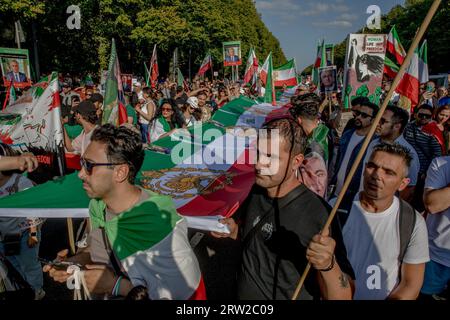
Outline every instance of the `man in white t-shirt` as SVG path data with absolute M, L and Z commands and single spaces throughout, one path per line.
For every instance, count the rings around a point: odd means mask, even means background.
M 71 141 L 65 129 L 64 130 L 64 139 L 66 151 L 76 153 L 82 155 L 87 148 L 91 140 L 92 133 L 97 126 L 97 110 L 93 103 L 89 100 L 85 100 L 78 105 L 74 109 L 74 115 L 75 119 L 83 128 L 82 132 L 75 139 Z
M 424 285 L 421 292 L 427 295 L 437 295 L 443 292 L 448 285 L 450 278 L 450 156 L 435 158 L 431 163 L 427 173 L 427 177 L 425 183 L 424 204 L 429 214 L 426 219 L 429 237 L 430 256 L 431 260 L 426 266 Z
M 410 181 L 409 185 L 400 193 L 401 198 L 410 203 L 411 203 L 420 169 L 420 164 L 418 155 L 414 148 L 405 140 L 402 134 L 409 120 L 409 115 L 406 110 L 395 106 L 388 106 L 381 119 L 377 127 L 377 133 L 379 137 L 374 140 L 369 144 L 364 161 L 363 163 L 367 163 L 374 147 L 382 142 L 391 144 L 395 142 L 405 147 L 409 152 L 412 158 L 409 170 L 408 177 Z M 363 190 L 363 181 L 361 178 L 360 190 Z
M 364 170 L 364 188 L 355 198 L 344 223 L 341 215 L 339 217 L 343 225 L 343 237 L 349 260 L 355 272 L 355 292 L 354 299 L 372 300 L 393 299 L 416 299 L 418 295 L 423 282 L 425 264 L 429 259 L 427 231 L 424 219 L 409 206 L 409 211 L 405 209 L 400 214 L 400 205 L 404 208 L 407 204 L 394 195 L 397 191 L 401 191 L 409 185 L 408 169 L 411 159 L 407 149 L 397 144 L 380 144 L 374 148 L 373 152 Z M 399 225 L 400 215 L 410 213 L 410 236 L 403 256 L 401 250 L 401 238 L 402 230 Z M 411 214 L 415 214 L 415 223 L 413 224 L 414 218 Z

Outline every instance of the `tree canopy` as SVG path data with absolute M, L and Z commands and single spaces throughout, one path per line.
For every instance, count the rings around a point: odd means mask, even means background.
M 158 45 L 158 61 L 162 75 L 166 73 L 175 48 L 179 48 L 179 62 L 183 73 L 187 76 L 189 55 L 191 55 L 192 75 L 196 73 L 203 58 L 210 50 L 217 71 L 223 71 L 222 56 L 222 41 L 241 41 L 242 56 L 244 65 L 250 48 L 254 46 L 258 57 L 262 60 L 272 51 L 275 66 L 284 63 L 286 59 L 278 41 L 263 23 L 252 0 L 78 0 L 77 4 L 81 10 L 81 29 L 68 30 L 66 23 L 69 16 L 66 12 L 67 7 L 73 4 L 72 0 L 46 1 L 22 0 L 2 0 L 0 7 L 0 31 L 0 39 L 5 46 L 15 47 L 13 21 L 20 19 L 27 38 L 24 48 L 34 49 L 31 36 L 32 21 L 36 27 L 40 65 L 43 72 L 55 70 L 62 72 L 83 73 L 91 72 L 96 73 L 107 68 L 112 38 L 115 38 L 122 70 L 125 73 L 144 74 L 143 62 L 149 62 L 154 44 Z
M 381 30 L 360 29 L 354 33 L 383 33 L 388 34 L 393 25 L 395 25 L 402 44 L 407 51 L 411 44 L 415 34 L 425 17 L 433 1 L 434 0 L 406 0 L 404 6 L 399 5 L 392 8 L 390 12 L 382 17 L 381 24 Z M 427 31 L 422 39 L 427 39 L 428 43 L 428 61 L 430 74 L 450 72 L 450 60 L 448 59 L 450 38 L 450 7 L 448 0 L 442 2 Z M 346 49 L 346 42 L 345 40 L 335 46 L 335 63 L 339 68 L 344 65 Z

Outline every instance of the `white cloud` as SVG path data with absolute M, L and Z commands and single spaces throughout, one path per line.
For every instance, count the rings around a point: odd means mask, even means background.
M 344 13 L 340 15 L 339 18 L 341 20 L 353 21 L 357 20 L 357 16 L 353 14 L 345 13 Z
M 350 21 L 344 20 L 336 20 L 332 21 L 325 21 L 315 22 L 311 23 L 315 26 L 324 27 L 352 27 L 352 23 Z
M 255 1 L 256 6 L 258 10 L 263 11 L 270 11 L 274 13 L 276 13 L 286 11 L 296 11 L 300 9 L 300 5 L 294 2 L 296 1 L 294 0 L 261 0 L 263 1 L 257 0 L 259 1 Z

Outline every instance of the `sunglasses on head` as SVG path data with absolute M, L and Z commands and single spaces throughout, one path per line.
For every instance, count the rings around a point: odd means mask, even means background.
M 423 113 L 418 113 L 418 117 L 422 119 L 431 119 L 432 117 L 432 115 Z
M 356 110 L 354 110 L 353 113 L 355 117 L 355 118 L 359 116 L 361 116 L 363 118 L 369 118 L 367 117 L 373 118 L 373 116 L 363 112 Z
M 88 174 L 89 175 L 91 175 L 93 171 L 94 167 L 99 166 L 112 166 L 124 164 L 126 163 L 96 163 L 91 161 L 84 158 L 80 158 L 80 162 L 82 169 L 83 167 Z

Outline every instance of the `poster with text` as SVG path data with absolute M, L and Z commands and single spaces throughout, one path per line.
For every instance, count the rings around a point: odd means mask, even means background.
M 381 87 L 383 75 L 387 35 L 383 34 L 350 34 L 348 38 L 347 45 L 344 75 L 343 100 L 345 108 L 349 108 L 350 102 L 357 96 L 369 97 L 370 101 L 378 105 L 382 91 Z

